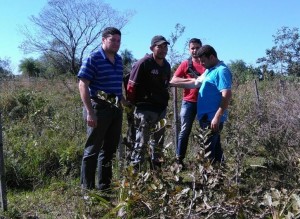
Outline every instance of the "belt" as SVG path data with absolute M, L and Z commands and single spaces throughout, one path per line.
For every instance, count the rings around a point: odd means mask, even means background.
M 111 100 L 107 100 L 101 99 L 97 97 L 91 97 L 91 100 L 98 104 L 103 104 L 118 107 L 116 108 L 120 108 L 121 106 L 120 101 L 119 101 L 116 99 L 115 101 Z

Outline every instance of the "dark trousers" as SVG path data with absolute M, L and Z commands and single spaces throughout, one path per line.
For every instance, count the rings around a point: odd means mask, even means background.
M 165 128 L 162 128 L 158 130 L 152 131 L 153 128 L 160 120 L 165 118 L 166 114 L 166 109 L 160 112 L 152 111 L 136 108 L 134 115 L 135 116 L 136 134 L 134 149 L 131 156 L 131 161 L 134 166 L 139 166 L 144 162 L 145 154 L 147 151 L 148 143 L 151 151 L 151 161 L 156 162 L 161 156 L 162 150 L 164 142 Z
M 83 188 L 87 189 L 91 189 L 95 188 L 95 175 L 97 167 L 98 167 L 97 177 L 98 181 L 97 185 L 98 189 L 103 190 L 109 188 L 111 183 L 112 175 L 112 160 L 118 146 L 120 138 L 122 126 L 122 110 L 115 106 L 114 105 L 101 103 L 101 104 L 96 103 L 92 102 L 94 110 L 97 117 L 98 122 L 97 128 L 87 127 L 87 133 L 88 137 L 86 142 L 82 160 L 81 173 L 81 183 Z M 86 110 L 84 110 L 84 116 L 86 120 Z
M 210 151 L 212 153 L 209 155 L 209 159 L 213 162 L 223 162 L 224 160 L 223 155 L 223 151 L 221 146 L 221 142 L 220 133 L 223 128 L 223 123 L 220 123 L 218 132 L 211 132 L 206 142 L 205 141 L 205 145 L 209 145 L 205 152 L 206 153 Z M 209 128 L 210 130 L 211 122 L 206 120 L 205 120 L 201 120 L 199 121 L 201 129 L 204 129 Z

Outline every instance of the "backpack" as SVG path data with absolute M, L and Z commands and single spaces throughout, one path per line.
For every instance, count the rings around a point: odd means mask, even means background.
M 200 76 L 201 74 L 194 69 L 192 61 L 192 57 L 189 57 L 188 60 L 188 73 L 192 78 L 196 78 Z
M 125 90 L 125 95 L 127 91 L 127 87 L 129 80 L 131 71 L 134 66 L 136 62 L 134 62 L 131 67 L 129 72 L 129 69 L 127 72 L 129 73 L 124 74 L 123 77 L 123 82 Z

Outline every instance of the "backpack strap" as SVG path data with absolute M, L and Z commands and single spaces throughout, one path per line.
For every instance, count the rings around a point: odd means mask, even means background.
M 201 74 L 194 69 L 192 61 L 192 57 L 189 57 L 188 60 L 188 73 L 191 77 L 196 78 L 200 76 Z

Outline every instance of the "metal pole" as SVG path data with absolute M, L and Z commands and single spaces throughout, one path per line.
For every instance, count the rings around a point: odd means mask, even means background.
M 178 111 L 177 94 L 177 87 L 173 87 L 173 102 L 174 118 L 174 124 L 175 122 L 174 126 L 175 136 L 174 135 L 175 141 L 174 139 L 175 145 L 174 143 L 175 147 L 175 151 L 176 150 L 178 141 L 179 130 L 178 121 Z
M 7 209 L 7 204 L 6 187 L 6 182 L 5 178 L 4 163 L 3 147 L 2 134 L 2 130 L 1 115 L 1 111 L 0 113 L 0 195 L 1 201 L 0 199 L 1 209 L 4 211 L 8 210 Z

